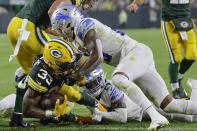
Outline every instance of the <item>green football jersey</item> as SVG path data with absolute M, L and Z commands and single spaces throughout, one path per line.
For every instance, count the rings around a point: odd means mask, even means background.
M 50 24 L 50 20 L 48 15 L 48 11 L 50 7 L 54 1 L 55 0 L 29 0 L 28 2 L 16 16 L 20 17 L 21 18 L 25 18 L 32 22 L 37 26 L 43 28 L 47 28 Z
M 48 15 L 48 11 L 51 6 L 55 0 L 29 0 L 28 2 L 16 16 L 17 16 L 21 18 L 25 18 L 34 23 L 34 24 L 42 29 L 45 29 L 49 27 L 50 25 L 50 19 Z M 79 6 L 79 0 L 67 0 L 67 1 L 68 4 L 72 4 L 78 6 Z
M 183 18 L 187 17 L 187 18 L 191 17 L 191 13 L 190 0 L 162 0 L 162 11 L 161 16 L 163 20 L 169 20 L 179 18 Z

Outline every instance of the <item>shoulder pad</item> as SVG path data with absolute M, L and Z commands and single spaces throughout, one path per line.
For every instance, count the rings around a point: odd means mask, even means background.
M 89 18 L 84 18 L 80 23 L 78 26 L 77 30 L 76 31 L 78 37 L 82 40 L 84 40 L 84 39 L 86 35 L 89 30 L 94 29 L 95 25 L 94 27 L 95 24 L 93 20 Z

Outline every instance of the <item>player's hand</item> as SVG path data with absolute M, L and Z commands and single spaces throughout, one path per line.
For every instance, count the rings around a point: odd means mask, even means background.
M 86 78 L 83 76 L 79 78 L 76 82 L 79 86 L 84 86 L 87 82 Z
M 71 110 L 70 109 L 67 103 L 67 98 L 65 94 L 64 96 L 64 100 L 63 104 L 60 104 L 60 100 L 58 98 L 55 105 L 55 109 L 54 112 L 56 117 L 60 117 L 61 115 L 65 115 L 70 113 Z
M 136 3 L 132 3 L 127 6 L 127 10 L 130 12 L 136 13 L 139 8 L 137 4 Z

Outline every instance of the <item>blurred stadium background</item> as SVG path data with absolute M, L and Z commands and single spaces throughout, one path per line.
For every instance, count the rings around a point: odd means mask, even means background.
M 128 0 L 98 0 L 98 4 L 94 6 L 94 8 L 87 12 L 84 12 L 86 16 L 90 16 L 99 20 L 105 24 L 113 28 L 117 28 L 121 29 L 130 36 L 135 39 L 150 46 L 153 51 L 156 65 L 157 69 L 164 79 L 168 86 L 169 81 L 167 69 L 169 60 L 168 53 L 161 35 L 160 26 L 160 12 L 161 0 L 146 0 L 146 4 L 140 7 L 140 8 L 136 15 L 125 11 L 126 5 L 132 1 Z M 9 56 L 12 52 L 12 49 L 6 36 L 6 32 L 7 26 L 10 20 L 24 5 L 28 0 L 0 0 L 0 91 L 0 98 L 2 98 L 8 94 L 15 92 L 14 84 L 15 86 L 14 77 L 14 73 L 18 65 L 16 61 L 10 63 L 8 62 Z M 143 123 L 135 122 L 130 122 L 126 124 L 111 123 L 102 125 L 84 126 L 78 126 L 69 123 L 65 125 L 61 125 L 57 127 L 54 125 L 52 129 L 57 130 L 55 129 L 79 130 L 79 128 L 90 130 L 143 130 L 147 128 L 150 122 L 141 122 Z M 164 128 L 164 130 L 195 130 L 197 127 L 195 123 L 176 122 L 172 122 L 170 127 Z M 197 62 L 192 67 L 187 73 L 185 77 L 187 78 L 189 77 L 197 79 Z M 192 16 L 195 20 L 197 17 L 197 0 L 192 0 Z M 7 129 L 9 118 L 0 118 L 0 129 Z M 80 106 L 77 106 L 74 111 L 74 112 L 85 115 L 87 114 L 84 108 Z M 109 79 L 113 68 L 104 64 L 102 65 L 107 73 Z M 44 130 L 48 127 L 43 126 L 39 126 L 31 130 Z M 186 84 L 186 79 L 184 79 L 184 86 L 188 86 Z M 186 91 L 190 92 L 190 88 L 186 87 Z
M 159 27 L 160 25 L 160 12 L 161 0 L 144 0 L 146 1 L 144 5 L 140 7 L 140 9 L 137 14 L 133 14 L 125 11 L 125 8 L 131 0 L 98 0 L 97 4 L 90 11 L 86 12 L 85 13 L 89 16 L 93 17 L 108 25 L 113 28 L 148 28 Z M 0 31 L 1 33 L 6 32 L 7 25 L 11 17 L 13 17 L 23 6 L 28 0 L 0 0 Z M 197 0 L 192 0 L 192 16 L 194 19 L 197 13 Z

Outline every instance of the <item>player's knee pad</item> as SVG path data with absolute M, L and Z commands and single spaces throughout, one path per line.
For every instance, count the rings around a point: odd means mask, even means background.
M 131 83 L 126 76 L 119 74 L 117 74 L 113 76 L 112 79 L 112 83 L 117 87 L 124 92 L 127 92 L 128 89 L 131 84 L 129 83 Z
M 26 73 L 25 75 L 21 67 L 19 67 L 15 72 L 15 79 L 16 83 L 19 83 L 26 75 Z
M 26 87 L 27 78 L 26 80 L 27 76 L 27 75 L 23 73 L 23 72 L 22 68 L 18 68 L 15 73 L 15 80 L 17 84 L 16 87 L 17 89 L 16 94 L 22 96 L 25 94 L 27 88 Z

